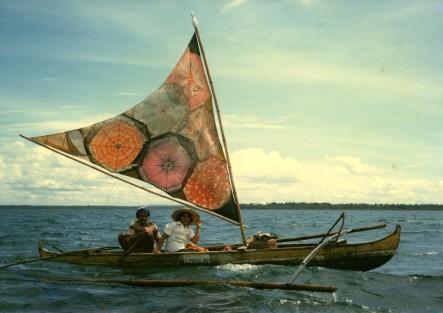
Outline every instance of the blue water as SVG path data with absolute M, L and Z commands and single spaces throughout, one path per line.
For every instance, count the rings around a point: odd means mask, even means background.
M 313 267 L 304 271 L 296 282 L 304 283 L 335 284 L 338 288 L 334 299 L 330 294 L 241 288 L 222 285 L 208 287 L 202 286 L 170 288 L 146 288 L 110 285 L 87 285 L 54 283 L 45 280 L 53 278 L 156 279 L 233 279 L 266 282 L 285 282 L 294 271 L 296 267 L 268 265 L 228 265 L 215 267 L 134 269 L 74 265 L 49 262 L 39 262 L 21 265 L 0 271 L 0 312 L 239 312 L 429 312 L 443 312 L 443 211 L 346 211 L 346 224 L 349 228 L 389 222 L 389 228 L 347 235 L 348 241 L 374 240 L 381 237 L 393 230 L 395 224 L 402 225 L 402 236 L 397 255 L 390 262 L 379 268 L 368 272 L 341 271 Z M 42 239 L 66 250 L 116 245 L 116 235 L 125 230 L 129 222 L 133 219 L 134 209 L 122 208 L 4 208 L 0 209 L 0 265 L 37 256 L 37 240 Z M 338 211 L 260 210 L 244 210 L 243 215 L 250 235 L 260 230 L 291 236 L 326 231 L 339 215 Z M 239 242 L 240 236 L 238 228 L 211 216 L 201 214 L 204 220 L 201 244 Z M 171 208 L 158 208 L 151 211 L 154 221 L 162 228 L 170 219 Z

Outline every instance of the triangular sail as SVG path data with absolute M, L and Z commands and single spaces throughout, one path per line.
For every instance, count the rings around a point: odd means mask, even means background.
M 158 188 L 172 197 L 191 203 L 200 208 L 221 216 L 235 222 L 239 221 L 230 181 L 226 159 L 219 140 L 213 111 L 212 98 L 201 57 L 196 34 L 194 34 L 186 50 L 166 80 L 159 88 L 140 103 L 123 113 L 107 120 L 82 128 L 61 133 L 33 137 L 31 140 L 90 162 L 109 171 L 141 180 Z

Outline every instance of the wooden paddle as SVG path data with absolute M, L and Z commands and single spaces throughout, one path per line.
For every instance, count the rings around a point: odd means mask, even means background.
M 143 234 L 145 234 L 146 233 L 142 233 L 138 239 L 131 245 L 127 251 L 125 251 L 124 255 L 120 257 L 120 259 L 118 261 L 119 264 L 123 262 L 123 261 L 128 255 L 132 253 L 132 252 L 141 242 L 144 238 Z

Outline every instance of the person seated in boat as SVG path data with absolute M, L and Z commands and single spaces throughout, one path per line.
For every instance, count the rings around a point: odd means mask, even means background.
M 126 252 L 141 253 L 150 253 L 154 252 L 155 242 L 158 246 L 159 239 L 160 241 L 160 236 L 157 225 L 153 223 L 150 219 L 150 210 L 144 207 L 140 207 L 136 212 L 136 221 L 130 225 L 126 234 L 119 234 L 118 239 L 120 245 Z
M 207 249 L 199 246 L 197 244 L 200 239 L 200 233 L 201 221 L 199 215 L 191 209 L 185 207 L 176 210 L 170 215 L 174 221 L 167 224 L 155 252 L 159 254 L 165 240 L 166 242 L 166 252 L 175 252 L 183 250 L 188 250 L 202 252 L 208 251 Z M 196 229 L 195 234 L 191 227 L 192 223 L 196 225 Z

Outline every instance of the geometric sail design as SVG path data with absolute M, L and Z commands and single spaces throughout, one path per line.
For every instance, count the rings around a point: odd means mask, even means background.
M 125 122 L 122 120 L 114 119 L 102 126 L 95 134 L 87 145 L 91 158 L 95 163 L 100 165 L 111 171 L 118 172 L 130 168 L 135 159 L 142 150 L 145 139 L 142 133 L 133 123 Z
M 173 197 L 189 202 L 200 208 L 237 222 L 239 221 L 228 171 L 227 163 L 220 143 L 214 116 L 211 93 L 202 61 L 195 33 L 187 48 L 163 84 L 143 101 L 121 114 L 107 120 L 82 128 L 61 133 L 31 138 L 35 141 L 92 163 L 109 171 L 141 180 L 159 189 Z
M 191 141 L 185 138 L 172 134 L 168 134 L 162 138 L 155 139 L 149 142 L 147 151 L 139 168 L 140 174 L 144 180 L 156 186 L 160 189 L 168 193 L 174 193 L 182 188 L 193 167 L 197 162 L 196 152 Z
M 201 206 L 213 209 L 221 206 L 230 195 L 228 175 L 227 169 L 224 162 L 212 155 L 210 158 L 198 163 L 187 183 L 184 189 L 185 196 L 188 200 Z

